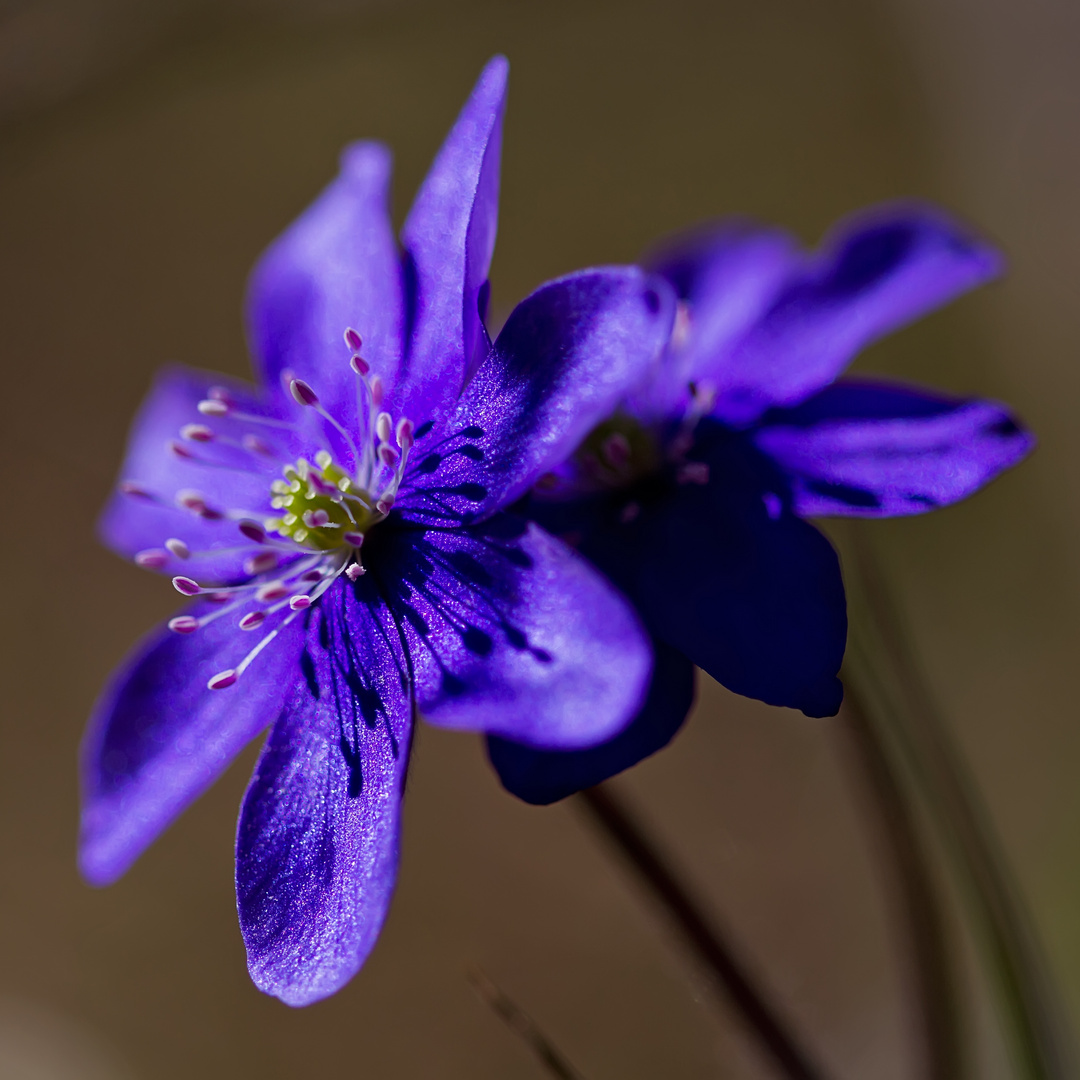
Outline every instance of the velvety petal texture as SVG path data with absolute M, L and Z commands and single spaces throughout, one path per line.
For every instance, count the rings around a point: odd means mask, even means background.
M 845 381 L 828 388 L 796 409 L 780 410 L 766 418 L 753 437 L 756 445 L 776 462 L 791 479 L 795 512 L 801 515 L 892 516 L 920 513 L 964 499 L 1031 451 L 1035 440 L 1004 407 L 988 401 L 952 399 L 901 386 L 879 383 Z
M 503 734 L 537 747 L 568 748 L 597 744 L 621 729 L 638 710 L 647 688 L 651 658 L 648 642 L 636 618 L 616 591 L 580 557 L 535 525 L 505 513 L 468 529 L 412 531 L 407 544 L 394 532 L 369 554 L 370 575 L 378 580 L 408 641 L 418 706 L 425 719 L 438 726 Z
M 241 692 L 230 694 L 207 689 L 207 681 L 218 672 L 236 666 L 254 642 L 236 632 L 234 620 L 219 618 L 188 637 L 161 628 L 141 643 L 116 674 L 94 709 L 82 751 L 83 803 L 79 860 L 83 874 L 92 884 L 105 885 L 117 879 L 172 820 L 226 769 L 238 752 L 276 717 L 299 674 L 298 661 L 301 639 L 297 626 L 286 627 L 261 658 L 257 676 L 245 682 Z M 212 614 L 215 605 L 203 602 L 188 610 L 192 616 Z
M 392 895 L 398 860 L 400 812 L 411 737 L 411 704 L 408 693 L 408 666 L 398 635 L 372 582 L 361 579 L 355 587 L 341 580 L 310 613 L 298 668 L 302 673 L 270 735 L 243 802 L 237 838 L 237 902 L 251 975 L 257 986 L 292 1006 L 306 1005 L 334 993 L 356 973 L 376 941 Z
M 522 800 L 537 805 L 547 805 L 583 789 L 600 783 L 634 765 L 667 745 L 681 727 L 693 703 L 694 691 L 694 667 L 680 651 L 653 639 L 654 667 L 646 700 L 631 724 L 611 739 L 596 746 L 574 751 L 542 750 L 498 736 L 489 736 L 487 740 L 488 755 L 504 787 Z
M 205 420 L 196 407 L 214 385 L 225 389 L 241 409 L 275 419 L 283 415 L 246 385 L 215 373 L 170 366 L 159 374 L 133 422 L 120 480 L 136 483 L 144 495 L 114 494 L 98 523 L 99 535 L 110 548 L 127 558 L 147 549 L 157 549 L 164 560 L 155 568 L 170 574 L 195 573 L 208 582 L 230 582 L 245 576 L 243 565 L 251 550 L 244 550 L 232 510 L 258 515 L 265 511 L 270 482 L 279 474 L 277 462 L 250 454 L 222 440 L 238 443 L 247 429 L 230 416 L 214 421 L 219 437 L 212 454 L 196 443 L 181 439 L 184 426 Z M 194 563 L 178 558 L 161 546 L 167 538 L 178 538 L 199 554 Z M 204 493 L 207 509 L 200 513 L 183 508 L 176 497 L 185 493 Z M 284 454 L 296 448 L 292 435 L 275 427 L 270 438 Z
M 477 519 L 513 501 L 526 492 L 542 474 L 562 461 L 597 423 L 605 419 L 655 362 L 670 334 L 674 308 L 672 293 L 662 280 L 629 266 L 583 271 L 542 286 L 514 309 L 488 356 L 466 390 L 452 419 L 417 442 L 408 482 L 409 491 L 398 504 L 414 520 L 435 524 Z
M 915 205 L 881 208 L 842 222 L 821 252 L 791 273 L 756 322 L 734 346 L 718 353 L 710 376 L 716 392 L 716 415 L 729 423 L 748 424 L 771 406 L 794 406 L 834 380 L 864 346 L 998 275 L 1003 264 L 998 253 L 934 209 Z
M 408 259 L 412 331 L 402 375 L 390 400 L 394 408 L 420 422 L 438 417 L 454 403 L 486 342 L 480 305 L 495 244 L 502 126 L 509 64 L 500 56 L 488 63 L 425 179 L 401 232 Z
M 386 382 L 393 382 L 401 359 L 405 327 L 402 270 L 389 213 L 390 152 L 379 143 L 361 142 L 348 147 L 342 155 L 339 176 L 263 255 L 250 278 L 247 308 L 249 341 L 259 374 L 271 394 L 281 395 L 288 410 L 296 408 L 281 386 L 282 373 L 290 372 L 310 383 L 330 412 L 344 422 L 357 422 L 357 389 L 343 335 L 350 326 L 362 334 L 364 355 Z

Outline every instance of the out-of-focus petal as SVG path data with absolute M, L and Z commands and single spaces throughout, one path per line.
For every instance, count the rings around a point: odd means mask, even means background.
M 355 588 L 341 581 L 312 609 L 300 663 L 302 675 L 270 735 L 244 800 L 237 836 L 237 893 L 239 914 L 252 978 L 262 990 L 293 1006 L 307 1005 L 337 991 L 356 973 L 373 947 L 385 918 L 396 876 L 402 798 L 411 737 L 411 705 L 405 683 L 406 669 L 399 642 L 373 585 L 362 578 Z
M 711 385 L 716 371 L 722 369 L 731 348 L 766 310 L 782 284 L 805 259 L 788 233 L 738 220 L 713 222 L 672 238 L 646 257 L 645 265 L 667 279 L 681 301 L 671 344 L 656 372 L 628 400 L 629 411 L 648 423 L 683 413 L 689 403 L 689 384 Z
M 796 513 L 803 515 L 835 515 L 881 517 L 921 513 L 965 498 L 1023 458 L 1033 447 L 1034 439 L 1003 406 L 987 401 L 950 399 L 903 386 L 845 380 L 828 388 L 798 407 L 769 414 L 754 434 L 754 442 L 790 476 Z
M 437 417 L 454 403 L 468 374 L 487 344 L 480 310 L 496 236 L 502 125 L 509 63 L 499 55 L 488 63 L 429 171 L 403 227 L 402 236 L 410 267 L 411 331 L 401 377 L 390 399 L 393 411 L 402 413 L 421 423 Z
M 539 748 L 582 747 L 610 738 L 635 716 L 647 690 L 651 657 L 647 639 L 632 611 L 614 589 L 581 558 L 535 525 L 504 513 L 470 529 L 410 531 L 410 543 L 395 542 L 393 532 L 381 549 L 377 529 L 364 549 L 371 576 L 377 578 L 409 640 L 418 706 L 427 720 L 438 726 L 498 733 Z
M 243 561 L 255 551 L 238 531 L 236 518 L 227 516 L 228 511 L 243 511 L 260 518 L 269 512 L 270 483 L 278 474 L 278 462 L 219 442 L 204 444 L 181 440 L 180 431 L 187 424 L 206 424 L 221 436 L 239 443 L 251 428 L 229 416 L 210 419 L 200 414 L 196 406 L 213 386 L 223 387 L 241 410 L 276 417 L 276 411 L 254 395 L 251 387 L 215 373 L 170 366 L 158 375 L 133 423 L 120 479 L 135 482 L 146 495 L 114 494 L 99 521 L 99 535 L 110 548 L 128 558 L 146 549 L 161 549 L 165 561 L 157 568 L 168 574 L 184 573 L 207 583 L 229 582 L 244 577 Z M 207 510 L 199 514 L 178 505 L 177 495 L 183 493 L 204 492 Z M 194 554 L 190 560 L 178 559 L 161 548 L 168 538 L 182 539 Z M 267 439 L 290 454 L 294 449 L 291 431 L 268 429 Z M 170 447 L 173 442 L 192 457 L 179 457 Z
M 653 643 L 654 663 L 652 679 L 644 705 L 630 725 L 612 739 L 597 746 L 577 751 L 540 750 L 496 736 L 489 736 L 487 742 L 489 757 L 505 789 L 527 802 L 538 805 L 547 805 L 607 779 L 631 767 L 668 744 L 682 725 L 694 700 L 694 666 L 677 650 L 655 639 Z
M 470 383 L 453 418 L 418 441 L 399 505 L 412 519 L 438 524 L 479 518 L 518 499 L 546 471 L 568 457 L 596 424 L 608 417 L 656 359 L 670 334 L 674 296 L 662 280 L 630 266 L 582 271 L 542 286 L 513 311 L 491 352 Z
M 282 373 L 291 372 L 314 387 L 323 405 L 341 424 L 354 429 L 358 422 L 357 380 L 349 365 L 350 351 L 343 338 L 347 327 L 356 330 L 363 339 L 362 355 L 386 383 L 393 383 L 401 359 L 404 317 L 401 264 L 388 209 L 391 153 L 379 143 L 361 142 L 347 147 L 341 157 L 339 175 L 262 256 L 250 279 L 247 302 L 248 334 L 256 365 L 270 392 L 279 396 L 295 416 L 300 409 L 284 391 Z M 322 434 L 340 454 L 336 432 L 328 426 Z M 325 426 L 312 411 L 304 417 L 311 426 Z
M 794 406 L 833 381 L 862 347 L 998 275 L 1003 264 L 999 254 L 939 211 L 918 205 L 880 208 L 842 222 L 821 252 L 787 280 L 755 325 L 728 354 L 721 369 L 713 374 L 718 392 L 716 415 L 731 423 L 748 424 L 771 406 Z
M 224 670 L 235 667 L 255 642 L 237 629 L 235 614 L 220 617 L 194 633 L 182 635 L 161 629 L 148 636 L 124 663 L 95 707 L 82 749 L 83 803 L 79 864 L 86 879 L 100 886 L 116 880 L 174 819 L 225 770 L 238 752 L 276 717 L 294 679 L 301 637 L 296 626 L 286 627 L 258 658 L 257 665 L 237 685 L 223 690 L 207 690 L 208 679 Z M 190 614 L 206 616 L 221 608 L 205 602 L 190 609 Z

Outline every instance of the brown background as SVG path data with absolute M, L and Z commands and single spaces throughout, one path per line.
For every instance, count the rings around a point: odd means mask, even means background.
M 589 1078 L 768 1076 L 736 1024 L 717 1020 L 710 998 L 660 924 L 570 805 L 532 810 L 500 792 L 474 737 L 423 731 L 409 787 L 401 884 L 382 941 L 362 974 L 332 1001 L 295 1012 L 257 993 L 246 978 L 231 886 L 232 826 L 253 750 L 112 889 L 92 891 L 74 873 L 77 738 L 97 688 L 136 636 L 175 605 L 167 583 L 127 566 L 96 546 L 92 525 L 118 463 L 126 425 L 155 368 L 168 360 L 245 373 L 239 310 L 245 275 L 260 250 L 333 175 L 338 147 L 354 136 L 385 138 L 396 149 L 399 216 L 486 57 L 501 50 L 513 61 L 494 301 L 501 313 L 543 279 L 584 264 L 629 260 L 661 232 L 716 214 L 744 212 L 791 227 L 810 243 L 839 215 L 873 200 L 913 194 L 942 201 L 1002 244 L 1012 260 L 1009 278 L 867 352 L 860 366 L 1014 402 L 1042 439 L 1035 458 L 965 505 L 925 518 L 859 526 L 877 543 L 916 632 L 919 650 L 993 814 L 1074 1015 L 1080 1014 L 1080 728 L 1075 713 L 1080 513 L 1077 346 L 1080 340 L 1080 10 L 1068 0 L 656 0 L 511 3 L 64 2 L 0 3 L 0 348 L 4 359 L 3 708 L 0 735 L 0 1078 L 540 1077 L 538 1067 L 470 991 L 464 970 L 476 961 L 533 1014 Z M 911 1076 L 912 1040 L 875 850 L 836 724 L 739 700 L 704 680 L 696 715 L 674 746 L 622 779 L 837 1078 Z M 991 1038 L 979 1075 L 1006 1074 Z

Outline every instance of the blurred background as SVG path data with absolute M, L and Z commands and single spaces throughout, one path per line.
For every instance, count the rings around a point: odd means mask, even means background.
M 493 301 L 498 316 L 545 278 L 588 264 L 631 260 L 661 232 L 734 211 L 782 224 L 813 244 L 836 216 L 873 201 L 911 194 L 940 201 L 1004 246 L 1012 265 L 1007 279 L 867 351 L 859 367 L 1010 401 L 1041 437 L 1036 456 L 966 504 L 922 518 L 859 525 L 878 551 L 913 629 L 919 654 L 993 817 L 1075 1021 L 1080 1019 L 1080 728 L 1075 707 L 1080 618 L 1080 429 L 1074 420 L 1080 395 L 1080 6 L 1063 0 L 539 0 L 530 4 L 473 0 L 8 0 L 0 3 L 0 356 L 8 389 L 0 434 L 7 479 L 0 750 L 0 1077 L 20 1080 L 339 1077 L 541 1077 L 541 1070 L 471 990 L 465 971 L 478 963 L 527 1010 L 589 1078 L 771 1076 L 736 1020 L 725 1017 L 670 933 L 571 803 L 535 810 L 502 793 L 474 737 L 424 730 L 409 783 L 400 887 L 382 940 L 361 975 L 333 1000 L 296 1012 L 257 992 L 247 979 L 231 881 L 234 820 L 255 748 L 112 889 L 93 891 L 75 874 L 76 744 L 95 693 L 135 638 L 177 605 L 167 582 L 126 565 L 97 546 L 92 524 L 115 474 L 128 422 L 156 367 L 171 360 L 245 375 L 240 306 L 246 273 L 260 251 L 333 175 L 340 145 L 358 136 L 386 139 L 395 149 L 398 219 L 485 59 L 500 50 L 512 63 Z M 696 713 L 673 746 L 620 780 L 833 1077 L 901 1080 L 918 1067 L 904 988 L 904 940 L 895 933 L 876 838 L 840 726 L 735 698 L 702 677 Z M 991 1038 L 978 1075 L 1008 1075 Z

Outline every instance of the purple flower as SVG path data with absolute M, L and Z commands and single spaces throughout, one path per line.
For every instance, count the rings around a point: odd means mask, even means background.
M 573 753 L 537 751 L 498 737 L 489 738 L 489 753 L 506 787 L 530 802 L 548 803 L 623 770 L 668 743 L 684 719 L 693 699 L 693 664 L 735 692 L 818 716 L 835 715 L 843 696 L 838 674 L 846 643 L 846 604 L 837 556 L 824 536 L 804 519 L 820 515 L 875 517 L 922 513 L 968 496 L 1030 451 L 1034 440 L 1001 405 L 863 379 L 834 381 L 861 347 L 998 274 L 1000 256 L 932 208 L 910 205 L 881 208 L 842 223 L 818 254 L 803 254 L 785 233 L 728 222 L 670 242 L 651 262 L 679 296 L 672 340 L 657 367 L 566 463 L 545 478 L 530 502 L 529 515 L 572 541 L 632 599 L 654 639 L 655 669 L 647 703 L 633 724 L 605 745 Z
M 95 884 L 112 882 L 266 725 L 273 725 L 243 803 L 237 837 L 237 903 L 253 980 L 293 1006 L 336 992 L 357 970 L 374 944 L 387 910 L 397 867 L 400 807 L 415 716 L 436 725 L 501 734 L 537 748 L 578 748 L 609 738 L 637 712 L 648 681 L 649 645 L 631 609 L 583 559 L 535 524 L 502 511 L 569 453 L 642 376 L 669 336 L 675 309 L 663 283 L 635 267 L 585 271 L 545 285 L 520 304 L 492 346 L 482 323 L 495 232 L 505 60 L 488 65 L 417 196 L 397 247 L 387 214 L 388 153 L 370 142 L 348 148 L 339 177 L 262 258 L 251 283 L 247 317 L 260 388 L 178 367 L 161 374 L 136 420 L 119 490 L 101 520 L 105 542 L 142 565 L 168 574 L 193 604 L 138 646 L 97 705 L 84 746 L 83 874 Z

